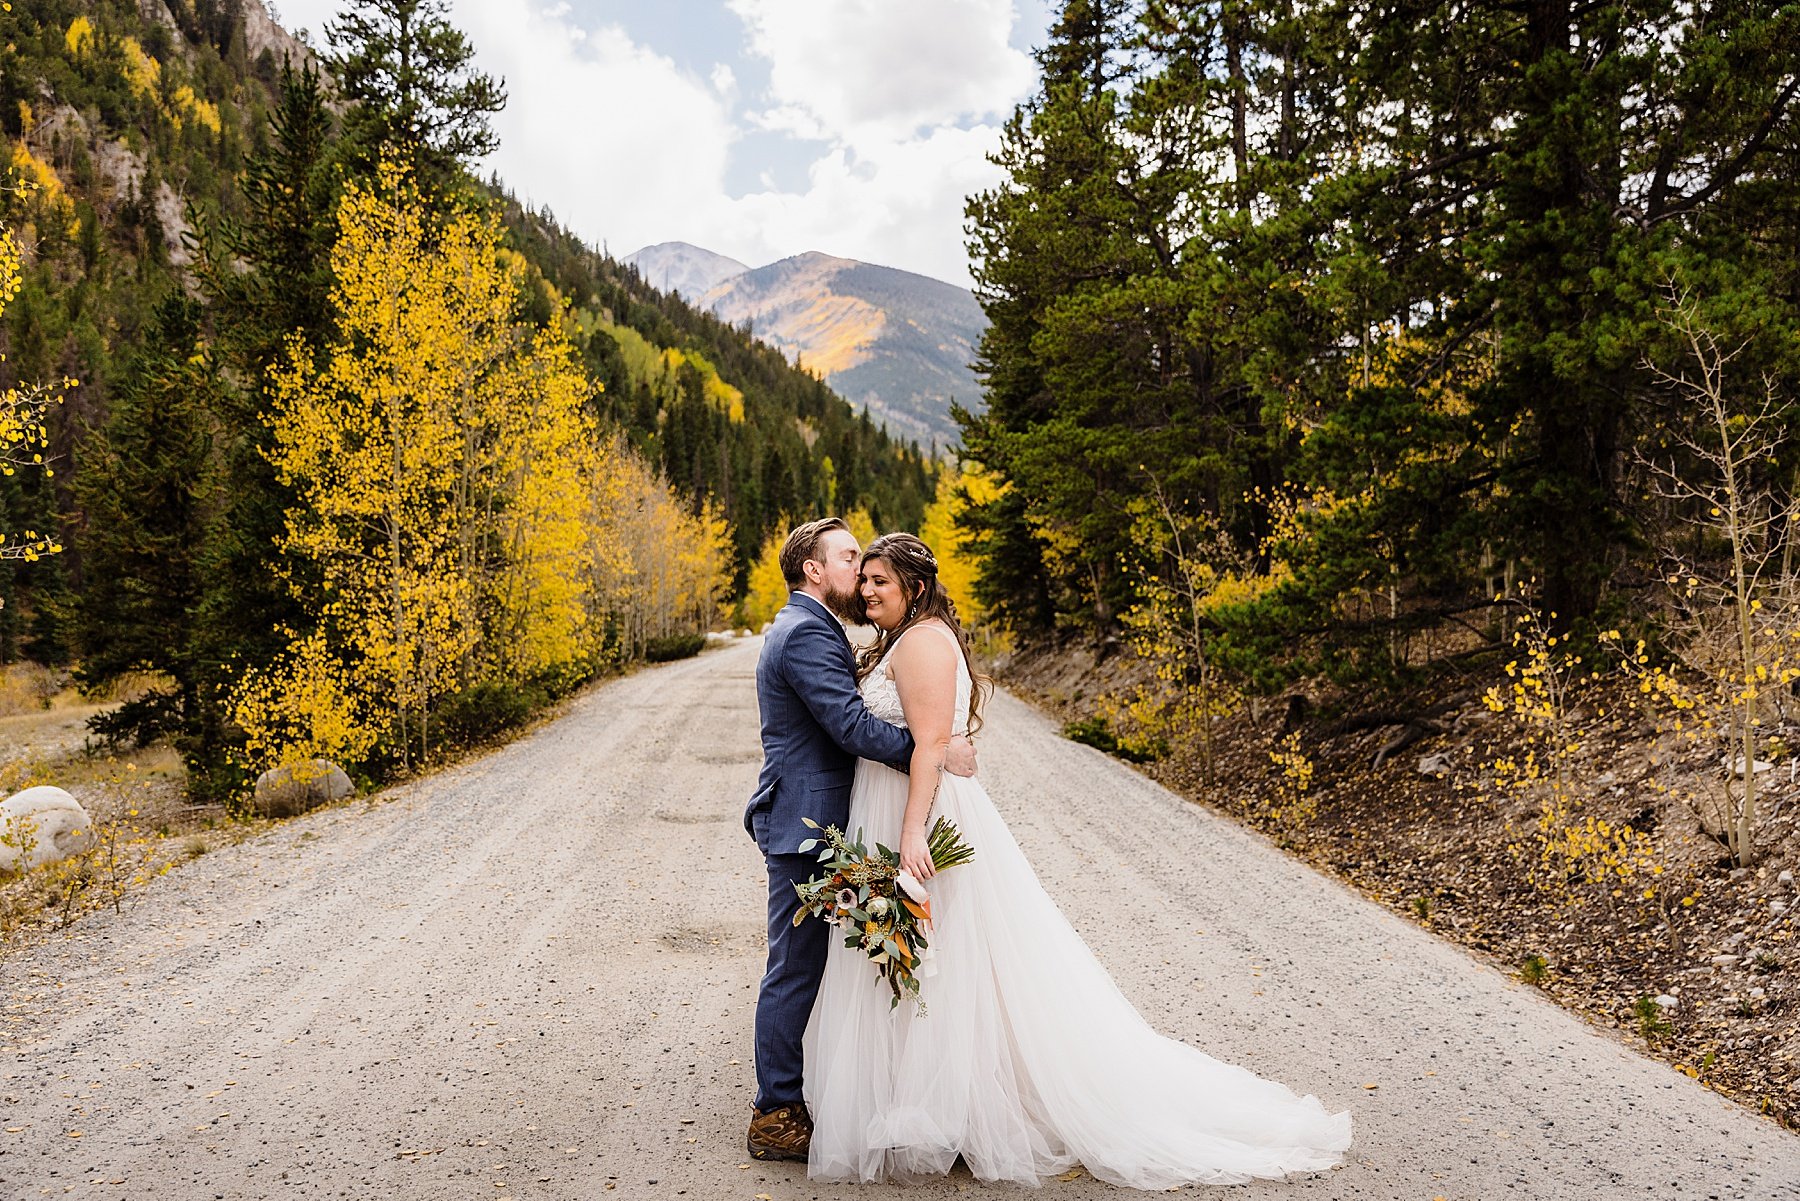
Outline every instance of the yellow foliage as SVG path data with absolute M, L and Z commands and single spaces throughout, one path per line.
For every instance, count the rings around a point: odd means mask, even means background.
M 925 511 L 919 536 L 937 554 L 940 580 L 955 605 L 962 624 L 972 630 L 982 626 L 986 614 L 974 591 L 979 562 L 970 544 L 970 537 L 956 526 L 957 519 L 971 502 L 977 505 L 989 504 L 999 496 L 1002 486 L 978 467 L 968 465 L 959 470 L 946 469 L 941 472 L 935 498 Z
M 219 111 L 216 105 L 197 96 L 189 85 L 183 84 L 174 89 L 173 100 L 177 113 L 173 118 L 177 127 L 181 126 L 180 112 L 188 113 L 200 124 L 217 135 L 221 130 L 221 120 Z
M 874 541 L 877 535 L 871 516 L 865 507 L 859 506 L 843 516 L 850 533 L 854 536 L 861 547 L 866 548 Z
M 1300 734 L 1296 731 L 1282 737 L 1277 750 L 1269 752 L 1271 763 L 1280 770 L 1280 780 L 1272 797 L 1268 799 L 1265 806 L 1268 817 L 1279 828 L 1290 835 L 1302 835 L 1314 816 L 1316 803 L 1311 792 L 1315 766 L 1300 746 Z
M 787 602 L 790 592 L 779 563 L 779 554 L 786 537 L 785 531 L 779 530 L 766 539 L 748 577 L 745 596 L 740 607 L 741 621 L 751 629 L 759 629 L 772 618 Z
M 321 358 L 297 339 L 272 375 L 274 446 L 270 461 L 296 497 L 281 544 L 322 591 L 317 616 L 336 654 L 356 667 L 356 693 L 377 706 L 404 759 L 412 739 L 428 750 L 432 708 L 450 693 L 488 679 L 512 681 L 580 659 L 587 649 L 583 480 L 593 453 L 593 431 L 582 407 L 589 388 L 558 328 L 532 335 L 512 323 L 519 281 L 498 253 L 499 233 L 492 219 L 464 213 L 440 220 L 427 214 L 404 170 L 384 163 L 378 189 L 350 187 L 340 204 L 333 257 L 338 337 Z
M 591 468 L 587 515 L 589 603 L 595 628 L 611 626 L 616 650 L 628 656 L 639 654 L 651 639 L 710 629 L 730 584 L 731 546 L 729 529 L 719 509 L 708 503 L 696 514 L 655 469 L 641 459 L 620 437 L 612 439 Z
M 1654 838 L 1629 826 L 1585 813 L 1587 764 L 1580 732 L 1571 712 L 1574 688 L 1599 678 L 1567 644 L 1567 639 L 1551 633 L 1534 610 L 1527 607 L 1513 641 L 1519 655 L 1504 666 L 1510 684 L 1490 688 L 1483 699 L 1489 711 L 1516 724 L 1522 746 L 1520 753 L 1498 756 L 1486 763 L 1496 788 L 1536 800 L 1540 808 L 1533 829 L 1535 856 L 1517 843 L 1510 850 L 1521 860 L 1535 859 L 1530 875 L 1534 887 L 1564 903 L 1573 899 L 1571 884 L 1582 882 L 1600 887 L 1608 898 L 1629 894 L 1634 901 L 1666 903 L 1668 899 L 1659 881 L 1666 871 L 1666 857 Z
M 62 181 L 51 165 L 34 155 L 24 140 L 13 143 L 11 163 L 15 177 L 27 190 L 42 193 L 43 198 L 65 214 L 72 212 L 73 204 L 66 194 Z
M 120 39 L 120 44 L 124 57 L 123 74 L 132 91 L 140 96 L 153 97 L 157 94 L 161 79 L 162 68 L 159 61 L 144 51 L 140 43 L 134 38 L 128 36 Z
M 122 75 L 133 93 L 140 97 L 156 100 L 166 116 L 178 130 L 183 126 L 184 118 L 194 120 L 217 135 L 221 130 L 221 118 L 217 105 L 198 96 L 187 83 L 175 87 L 168 104 L 163 104 L 160 95 L 163 70 L 162 64 L 145 50 L 137 39 L 127 36 L 118 41 L 122 57 Z M 95 34 L 91 21 L 85 16 L 77 16 L 65 32 L 65 44 L 71 57 L 79 59 L 91 52 L 95 44 Z
M 710 362 L 697 351 L 668 348 L 663 351 L 663 360 L 672 376 L 685 364 L 693 366 L 702 377 L 704 394 L 709 402 L 726 413 L 730 422 L 739 423 L 745 420 L 744 398 L 741 390 L 724 381 Z
M 372 716 L 373 704 L 357 671 L 328 649 L 322 633 L 292 642 L 286 654 L 270 667 L 249 671 L 232 694 L 232 715 L 245 732 L 244 763 L 251 771 L 294 766 L 315 758 L 350 764 L 360 763 L 377 744 L 379 728 Z
M 87 16 L 81 15 L 74 18 L 65 33 L 65 43 L 68 53 L 73 57 L 82 57 L 94 44 L 94 33 L 92 24 Z
M 583 573 L 588 536 L 582 494 L 584 474 L 593 455 L 594 432 L 583 406 L 590 387 L 558 325 L 537 333 L 528 356 L 505 378 L 498 408 L 500 423 L 495 448 L 513 500 L 501 513 L 498 533 L 504 554 L 495 589 L 501 621 L 491 660 L 506 676 L 537 673 L 580 660 L 587 651 L 588 616 Z
M 50 443 L 44 414 L 51 404 L 61 404 L 61 397 L 41 384 L 19 383 L 0 391 L 0 476 L 13 476 L 20 467 L 29 466 L 53 474 L 44 457 Z M 52 532 L 27 529 L 17 533 L 0 529 L 0 560 L 19 559 L 30 562 L 63 549 Z M 4 314 L 21 289 L 22 247 L 13 229 L 0 226 L 0 314 Z M 63 388 L 75 387 L 75 380 L 62 380 Z

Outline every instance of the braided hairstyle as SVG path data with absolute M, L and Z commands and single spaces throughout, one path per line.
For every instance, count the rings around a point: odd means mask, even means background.
M 889 533 L 876 538 L 864 551 L 860 562 L 863 569 L 875 558 L 884 561 L 906 597 L 911 598 L 906 616 L 893 630 L 880 630 L 874 643 L 860 652 L 856 674 L 859 682 L 872 672 L 900 638 L 911 627 L 930 618 L 941 621 L 955 634 L 973 683 L 968 714 L 968 731 L 972 736 L 981 726 L 980 709 L 985 691 L 991 690 L 991 680 L 975 671 L 967 635 L 958 618 L 955 605 L 938 578 L 938 558 L 924 542 L 910 533 Z M 861 623 L 868 624 L 859 588 L 855 603 L 856 615 Z

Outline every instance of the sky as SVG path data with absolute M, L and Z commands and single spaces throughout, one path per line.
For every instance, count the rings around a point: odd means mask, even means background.
M 577 234 L 619 256 L 662 241 L 686 241 L 757 266 L 812 249 L 969 284 L 963 227 L 963 198 L 1001 178 L 985 156 L 998 145 L 1002 124 L 1036 83 L 1031 49 L 1042 42 L 1054 0 L 451 0 L 451 20 L 471 38 L 479 67 L 506 80 L 510 103 L 494 122 L 501 148 L 483 163 L 532 206 L 547 206 Z M 271 0 L 281 24 L 323 47 L 325 24 L 349 6 L 348 0 Z

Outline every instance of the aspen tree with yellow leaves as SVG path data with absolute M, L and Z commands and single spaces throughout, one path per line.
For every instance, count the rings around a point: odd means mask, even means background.
M 580 598 L 583 541 L 580 480 L 594 431 L 582 408 L 589 389 L 556 327 L 533 334 L 513 317 L 520 285 L 498 252 L 499 234 L 493 221 L 472 214 L 432 217 L 405 171 L 387 163 L 375 188 L 351 186 L 339 206 L 339 237 L 332 256 L 339 334 L 320 356 L 297 339 L 272 375 L 274 467 L 298 500 L 288 514 L 281 550 L 308 565 L 322 645 L 304 642 L 289 663 L 306 667 L 242 690 L 238 718 L 254 747 L 278 745 L 265 726 L 306 708 L 281 690 L 317 691 L 322 660 L 337 662 L 342 705 L 361 711 L 402 766 L 431 753 L 433 710 L 448 696 L 486 680 L 512 680 L 579 661 L 588 614 Z
M 617 655 L 636 658 L 653 640 L 703 631 L 716 617 L 731 580 L 731 531 L 715 505 L 703 504 L 697 513 L 683 502 L 666 480 L 633 451 L 622 437 L 615 436 L 603 449 L 602 457 L 591 469 L 588 497 L 586 563 L 590 620 L 608 632 L 608 641 Z
M 745 594 L 737 611 L 738 622 L 752 630 L 760 630 L 786 604 L 790 591 L 780 566 L 779 555 L 788 533 L 784 522 L 766 538 L 748 575 Z
M 980 565 L 970 534 L 959 525 L 959 518 L 971 506 L 987 505 L 997 498 L 999 484 L 976 465 L 965 464 L 957 468 L 947 468 L 940 474 L 934 500 L 927 506 L 918 535 L 938 556 L 939 580 L 954 603 L 961 623 L 989 655 L 1004 650 L 1009 641 L 1005 632 L 986 623 L 987 612 L 974 589 Z

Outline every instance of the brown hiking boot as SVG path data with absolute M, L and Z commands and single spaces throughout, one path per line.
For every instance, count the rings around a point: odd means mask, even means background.
M 807 1160 L 813 1124 L 804 1107 L 799 1105 L 782 1105 L 767 1111 L 754 1110 L 747 1137 L 747 1150 L 752 1159 L 763 1161 L 787 1160 L 803 1162 Z

